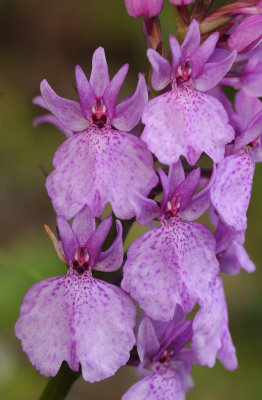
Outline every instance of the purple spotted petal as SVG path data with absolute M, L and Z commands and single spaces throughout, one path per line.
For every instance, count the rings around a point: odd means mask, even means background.
M 152 85 L 155 90 L 161 90 L 165 88 L 170 82 L 170 73 L 171 69 L 170 64 L 167 59 L 163 57 L 156 51 L 152 49 L 148 49 L 147 52 L 147 56 L 149 60 L 152 67 L 152 74 L 151 81 Z
M 250 273 L 254 272 L 256 268 L 254 264 L 249 257 L 243 245 L 237 242 L 238 241 L 233 241 L 226 251 L 222 254 L 220 264 L 221 272 L 232 275 L 236 274 L 243 268 L 246 272 Z
M 90 79 L 90 83 L 92 88 L 93 88 L 95 96 L 98 98 L 103 96 L 105 90 L 110 81 L 108 72 L 108 68 L 107 64 L 104 50 L 102 47 L 98 47 L 95 51 L 93 55 L 92 62 L 92 69 Z
M 169 368 L 162 371 L 156 372 L 149 376 L 139 381 L 135 384 L 122 396 L 121 400 L 164 400 L 185 400 L 185 389 L 183 383 L 183 378 L 181 372 L 177 370 Z
M 180 304 L 186 312 L 190 312 L 194 306 L 199 296 L 207 290 L 209 283 L 219 271 L 219 265 L 215 255 L 215 240 L 212 234 L 204 225 L 196 223 L 184 223 L 178 218 L 173 218 L 158 227 L 151 230 L 134 241 L 128 249 L 127 260 L 124 266 L 124 276 L 121 286 L 126 291 L 136 300 L 147 315 L 156 320 L 168 321 L 173 318 L 176 305 Z
M 83 115 L 86 119 L 90 119 L 91 115 L 92 106 L 93 106 L 95 98 L 93 90 L 86 77 L 82 69 L 78 64 L 75 69 L 75 73 L 76 85 L 79 99 L 80 103 L 81 111 Z
M 173 91 L 164 94 L 150 101 L 145 108 L 142 119 L 143 123 L 146 125 L 141 138 L 162 163 L 169 165 L 178 161 L 179 157 L 183 155 L 191 165 L 195 164 L 203 151 L 207 154 L 216 162 L 223 161 L 225 145 L 234 139 L 234 130 L 228 123 L 228 116 L 225 110 L 219 101 L 213 97 L 196 91 L 185 84 L 184 86 Z
M 76 235 L 81 246 L 85 246 L 89 237 L 93 234 L 96 228 L 96 226 L 95 219 L 91 213 L 89 208 L 86 205 L 76 216 L 73 221 L 72 226 L 72 228 Z
M 117 220 L 116 222 L 117 232 L 117 236 L 113 243 L 109 249 L 103 252 L 101 252 L 98 261 L 95 266 L 94 269 L 102 271 L 114 271 L 120 268 L 122 264 L 123 260 L 123 252 L 122 231 L 122 227 L 121 222 Z
M 116 112 L 114 117 L 111 122 L 112 125 L 119 130 L 128 131 L 132 130 L 139 122 L 141 118 L 143 110 L 148 101 L 148 92 L 146 82 L 143 74 L 139 74 L 139 78 L 138 83 L 136 90 L 132 96 L 125 99 L 119 104 L 116 107 Z
M 232 66 L 237 54 L 236 51 L 229 53 L 227 57 L 223 58 L 220 62 L 211 62 L 206 64 L 203 69 L 201 75 L 196 79 L 194 79 L 194 88 L 201 91 L 207 91 L 211 89 L 218 84 L 219 84 L 222 79 Z
M 112 216 L 108 216 L 100 223 L 94 232 L 88 239 L 86 245 L 90 258 L 90 266 L 93 267 L 95 266 L 99 258 L 102 247 L 112 225 Z
M 144 361 L 151 361 L 151 357 L 155 354 L 156 354 L 160 347 L 160 344 L 158 339 L 153 325 L 149 317 L 144 317 L 139 325 L 137 337 L 137 349 L 140 360 L 143 364 Z
M 213 204 L 224 223 L 230 227 L 238 231 L 246 230 L 247 222 L 246 214 L 251 194 L 252 184 L 254 172 L 254 162 L 251 155 L 245 152 L 244 153 L 232 155 L 227 157 L 218 165 L 216 179 L 210 192 L 212 204 Z
M 237 363 L 236 354 L 229 331 L 228 324 L 228 316 L 222 282 L 221 278 L 218 276 L 213 284 L 203 295 L 202 299 L 199 299 L 200 308 L 195 317 L 193 323 L 193 331 L 192 348 L 198 358 L 199 363 L 202 365 L 207 365 L 210 367 L 214 367 L 216 356 L 226 368 L 232 370 L 237 368 Z
M 26 292 L 20 311 L 20 315 L 15 327 L 16 336 L 21 339 L 23 348 L 32 363 L 40 373 L 46 376 L 55 376 L 64 360 L 68 363 L 72 370 L 77 371 L 81 363 L 83 379 L 91 382 L 99 381 L 113 375 L 129 358 L 129 352 L 135 343 L 134 330 L 136 309 L 133 303 L 122 290 L 110 284 L 94 279 L 87 274 L 81 276 L 70 272 L 67 276 L 50 278 L 35 284 Z
M 64 217 L 58 215 L 57 220 L 57 226 L 59 234 L 62 244 L 67 263 L 68 263 L 69 266 L 73 260 L 76 253 L 79 247 L 79 242 L 75 233 L 72 228 L 65 219 Z
M 34 119 L 33 124 L 35 126 L 37 126 L 42 123 L 50 123 L 55 126 L 61 131 L 64 133 L 67 138 L 69 138 L 73 136 L 73 132 L 70 130 L 65 128 L 56 117 L 51 114 L 45 114 L 47 115 L 43 115 Z
M 106 203 L 110 202 L 116 216 L 121 219 L 128 219 L 134 217 L 134 211 L 128 200 L 129 189 L 133 189 L 146 196 L 157 183 L 158 179 L 153 169 L 153 161 L 150 153 L 143 142 L 138 138 L 130 134 L 104 128 L 100 130 L 93 127 L 93 129 L 76 135 L 61 145 L 54 156 L 53 163 L 56 169 L 47 177 L 46 186 L 57 214 L 64 215 L 66 219 L 70 219 L 80 211 L 87 204 L 93 215 L 99 217 Z
M 80 106 L 77 102 L 62 98 L 57 95 L 49 85 L 47 81 L 43 80 L 40 85 L 41 93 L 47 107 L 57 118 L 62 124 L 65 128 L 75 132 L 81 131 L 85 129 L 89 126 L 89 122 L 84 118 L 81 112 Z
M 185 59 L 186 59 L 199 47 L 200 43 L 200 31 L 199 26 L 196 20 L 193 20 L 190 25 L 182 45 L 181 47 L 184 60 Z
M 216 45 L 219 38 L 219 32 L 215 32 L 209 36 L 190 56 L 190 60 L 192 64 L 192 77 L 193 79 L 197 78 L 201 75 L 205 65 L 208 60 L 214 51 Z
M 103 97 L 105 104 L 106 105 L 109 118 L 111 119 L 114 117 L 116 109 L 117 97 L 118 99 L 119 92 L 127 74 L 129 66 L 128 64 L 124 64 L 120 69 L 115 75 L 111 81 L 106 88 Z

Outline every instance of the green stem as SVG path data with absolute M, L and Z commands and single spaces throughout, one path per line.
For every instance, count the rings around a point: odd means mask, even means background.
M 75 372 L 71 370 L 66 362 L 63 362 L 58 373 L 55 377 L 49 378 L 48 382 L 42 394 L 38 400 L 64 400 L 73 384 L 81 375 L 81 371 Z

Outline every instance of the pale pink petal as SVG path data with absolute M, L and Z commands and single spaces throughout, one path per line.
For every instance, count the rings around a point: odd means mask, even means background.
M 61 131 L 64 133 L 67 138 L 68 138 L 72 137 L 74 133 L 70 130 L 65 128 L 56 117 L 51 114 L 47 114 L 36 118 L 33 121 L 33 126 L 37 126 L 42 123 L 50 123 L 55 126 Z
M 151 151 L 155 154 L 160 162 L 169 165 L 178 161 L 179 157 L 183 155 L 191 165 L 195 164 L 203 151 L 216 162 L 222 161 L 227 143 L 231 142 L 234 137 L 234 130 L 228 123 L 228 116 L 225 110 L 219 101 L 213 97 L 195 90 L 186 85 L 182 87 L 170 92 L 168 92 L 150 101 L 145 108 L 142 119 L 142 122 L 146 125 L 141 138 L 148 146 Z
M 169 61 L 163 57 L 156 51 L 152 49 L 148 49 L 147 52 L 147 56 L 151 64 L 152 68 L 152 73 L 151 82 L 154 89 L 159 91 L 160 90 L 164 89 L 170 82 L 170 73 L 171 69 Z
M 185 393 L 186 391 L 183 384 L 183 377 L 180 371 L 173 369 L 169 368 L 162 371 L 156 372 L 149 376 L 139 381 L 132 386 L 130 388 L 122 397 L 121 400 L 185 400 Z
M 228 56 L 218 62 L 210 62 L 205 65 L 201 74 L 196 80 L 195 78 L 193 84 L 195 89 L 202 91 L 207 91 L 211 89 L 218 84 L 219 84 L 222 79 L 232 66 L 238 52 L 234 51 L 233 52 L 229 52 Z
M 123 252 L 122 231 L 122 227 L 121 223 L 118 219 L 116 222 L 117 232 L 117 236 L 113 243 L 109 249 L 103 252 L 101 252 L 98 261 L 95 266 L 94 269 L 102 271 L 114 271 L 120 268 L 122 264 L 123 260 Z
M 108 72 L 108 68 L 107 64 L 104 50 L 102 47 L 98 47 L 95 51 L 93 55 L 92 62 L 92 69 L 90 78 L 90 82 L 91 86 L 93 89 L 95 96 L 99 98 L 103 96 L 105 90 L 110 81 Z
M 215 32 L 209 36 L 208 37 L 190 56 L 190 60 L 192 64 L 192 78 L 194 79 L 199 77 L 202 73 L 204 67 L 210 57 L 214 51 L 216 45 L 219 38 L 219 32 Z
M 239 128 L 240 128 L 242 132 L 247 128 L 251 120 L 256 114 L 262 110 L 262 103 L 258 98 L 247 95 L 243 90 L 239 90 L 236 95 L 235 98 L 235 106 L 237 114 L 237 119 L 239 124 Z
M 108 115 L 111 120 L 114 117 L 116 109 L 117 97 L 118 99 L 119 92 L 127 74 L 129 66 L 128 64 L 124 64 L 120 69 L 115 75 L 111 81 L 106 88 L 103 97 L 107 110 Z
M 187 59 L 193 52 L 195 50 L 199 47 L 200 43 L 200 31 L 198 22 L 195 20 L 193 20 L 190 25 L 182 45 L 181 47 L 184 60 L 185 59 Z
M 81 246 L 85 246 L 89 237 L 91 236 L 94 231 L 95 231 L 96 227 L 95 219 L 90 210 L 88 206 L 85 206 L 76 216 L 73 221 L 72 226 L 72 228 L 76 235 Z
M 59 234 L 62 244 L 67 263 L 68 263 L 69 266 L 72 262 L 77 251 L 79 247 L 79 242 L 77 237 L 71 226 L 69 224 L 65 219 L 64 217 L 58 215 L 57 220 L 57 226 Z
M 112 216 L 108 216 L 100 223 L 94 232 L 88 239 L 86 245 L 88 253 L 90 256 L 90 266 L 93 267 L 95 266 L 99 258 L 100 253 L 103 245 L 112 225 Z
M 170 35 L 169 38 L 170 47 L 172 58 L 172 73 L 176 73 L 176 71 L 181 62 L 182 54 L 180 45 L 177 40 L 173 35 Z
M 188 205 L 192 198 L 194 193 L 198 186 L 201 172 L 200 168 L 198 167 L 189 173 L 183 182 L 182 182 L 177 186 L 175 190 L 175 194 L 179 194 L 181 197 L 180 205 L 179 210 L 184 211 Z
M 198 358 L 198 362 L 202 365 L 208 365 L 209 367 L 213 367 L 217 357 L 227 369 L 233 370 L 233 369 L 237 368 L 237 361 L 236 354 L 229 331 L 228 324 L 228 320 L 227 307 L 221 278 L 218 276 L 210 288 L 203 293 L 202 299 L 199 299 L 200 308 L 195 317 L 193 323 L 193 329 L 192 348 Z
M 155 201 L 147 198 L 136 191 L 130 191 L 129 196 L 129 202 L 130 204 L 133 208 L 136 216 L 136 220 L 140 225 L 144 225 L 149 223 L 154 219 L 158 217 L 160 213 L 160 211 L 159 207 Z
M 61 145 L 54 156 L 53 163 L 56 169 L 47 177 L 46 186 L 57 214 L 64 215 L 66 219 L 70 219 L 80 211 L 87 204 L 94 216 L 100 217 L 106 203 L 110 202 L 116 216 L 121 219 L 129 219 L 135 215 L 133 208 L 129 203 L 128 194 L 131 188 L 146 196 L 157 183 L 158 179 L 153 169 L 153 161 L 150 153 L 143 142 L 133 135 L 106 128 L 100 129 L 94 129 L 78 134 Z
M 29 289 L 25 295 L 18 320 L 15 327 L 16 336 L 21 339 L 23 348 L 32 363 L 40 373 L 46 376 L 56 376 L 62 362 L 66 361 L 71 369 L 77 371 L 81 363 L 83 378 L 90 382 L 99 381 L 113 375 L 123 365 L 128 361 L 130 352 L 135 342 L 134 331 L 136 308 L 132 302 L 122 290 L 110 284 L 94 279 L 87 274 L 81 275 L 70 273 L 66 276 L 50 278 L 37 283 Z
M 254 264 L 248 255 L 243 245 L 235 241 L 233 241 L 226 251 L 222 255 L 220 264 L 221 272 L 232 275 L 236 274 L 243 268 L 246 272 L 250 273 L 254 272 L 256 268 Z
M 216 178 L 210 192 L 212 203 L 216 209 L 220 217 L 225 224 L 238 231 L 242 231 L 246 229 L 247 223 L 246 213 L 247 211 L 251 194 L 252 184 L 254 172 L 254 162 L 251 155 L 245 152 L 244 153 L 232 155 L 225 158 L 222 162 L 218 164 Z
M 80 106 L 77 102 L 60 97 L 55 93 L 46 80 L 43 80 L 40 85 L 41 93 L 47 107 L 51 112 L 61 123 L 65 128 L 75 132 L 81 131 L 85 129 L 89 126 L 89 122 L 84 118 L 81 112 Z
M 142 363 L 145 361 L 150 361 L 151 357 L 155 354 L 156 354 L 160 347 L 160 344 L 158 339 L 153 325 L 149 317 L 144 317 L 139 325 L 137 336 L 137 350 L 139 357 L 139 358 Z
M 86 119 L 90 119 L 91 117 L 91 113 L 92 107 L 94 103 L 95 98 L 93 90 L 86 77 L 82 69 L 78 64 L 75 69 L 75 73 L 76 85 L 79 99 L 80 103 L 81 111 L 83 115 Z
M 119 104 L 116 107 L 116 112 L 114 117 L 110 123 L 117 129 L 125 131 L 129 131 L 135 127 L 139 122 L 141 118 L 143 110 L 148 101 L 148 91 L 146 82 L 143 74 L 139 74 L 139 78 L 138 83 L 136 90 L 132 96 L 125 99 Z
M 215 240 L 212 234 L 204 225 L 196 223 L 183 223 L 180 219 L 175 217 L 168 220 L 159 227 L 151 230 L 134 241 L 128 249 L 127 258 L 123 272 L 122 288 L 129 293 L 138 303 L 148 316 L 156 320 L 168 321 L 173 318 L 176 305 L 180 304 L 186 312 L 190 312 L 198 299 L 207 289 L 210 283 L 219 271 L 219 265 L 215 253 Z

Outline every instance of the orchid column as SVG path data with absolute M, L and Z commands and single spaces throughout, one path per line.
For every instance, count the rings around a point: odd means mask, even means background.
M 159 14 L 163 7 L 163 0 L 125 0 L 127 11 L 133 17 L 142 18 L 151 78 L 147 83 L 144 74 L 139 74 L 137 89 L 118 104 L 118 94 L 128 72 L 127 63 L 110 79 L 104 49 L 100 46 L 94 52 L 89 80 L 80 66 L 76 66 L 75 73 L 78 102 L 59 97 L 45 80 L 40 85 L 41 94 L 33 102 L 48 111 L 35 120 L 35 125 L 44 122 L 52 123 L 65 134 L 66 140 L 57 150 L 53 159 L 54 170 L 47 176 L 46 187 L 56 213 L 57 237 L 46 225 L 46 230 L 60 259 L 66 266 L 65 275 L 46 279 L 33 285 L 25 295 L 15 330 L 30 361 L 41 374 L 52 378 L 41 399 L 63 399 L 74 380 L 81 374 L 86 381 L 93 382 L 113 376 L 122 365 L 135 366 L 141 379 L 122 396 L 123 400 L 183 400 L 193 384 L 191 369 L 194 364 L 214 367 L 217 358 L 228 370 L 234 370 L 238 363 L 228 324 L 228 313 L 221 273 L 235 274 L 242 268 L 250 273 L 256 269 L 243 246 L 247 224 L 246 214 L 250 198 L 255 164 L 262 160 L 260 139 L 262 124 L 261 88 L 253 83 L 261 74 L 262 56 L 260 39 L 240 48 L 231 44 L 237 41 L 248 13 L 260 12 L 260 3 L 256 6 L 239 2 L 210 11 L 210 2 L 170 1 L 178 36 L 171 35 L 164 50 Z M 123 242 L 135 219 L 139 225 L 146 225 L 148 231 L 135 240 L 124 255 Z M 235 95 L 235 111 L 221 88 L 222 83 L 240 90 Z M 212 231 L 198 219 L 207 211 L 214 227 Z M 137 308 L 133 298 L 142 311 L 136 325 Z M 212 167 L 208 169 L 201 167 L 208 158 Z M 105 217 L 105 205 L 110 205 L 110 216 Z

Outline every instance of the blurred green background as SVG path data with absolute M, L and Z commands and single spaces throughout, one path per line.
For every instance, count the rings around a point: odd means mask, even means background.
M 31 120 L 42 112 L 30 103 L 32 98 L 39 94 L 39 83 L 44 77 L 59 94 L 71 98 L 75 97 L 74 84 L 74 65 L 79 64 L 90 74 L 92 52 L 100 45 L 105 47 L 111 74 L 126 62 L 130 63 L 130 71 L 124 88 L 121 94 L 123 96 L 135 88 L 138 72 L 146 72 L 148 67 L 145 54 L 145 46 L 141 31 L 141 21 L 130 18 L 125 11 L 123 0 L 19 0 L 0 0 L 0 118 L 1 140 L 0 156 L 1 225 L 0 272 L 0 398 L 4 400 L 36 400 L 46 384 L 46 379 L 38 374 L 30 364 L 13 332 L 13 328 L 25 290 L 40 279 L 65 273 L 65 267 L 58 259 L 42 225 L 47 224 L 54 228 L 55 216 L 44 187 L 45 179 L 42 168 L 50 172 L 52 157 L 57 147 L 64 139 L 62 133 L 47 124 L 34 129 Z M 262 369 L 261 365 L 262 351 L 262 272 L 261 268 L 262 252 L 261 237 L 262 203 L 262 165 L 257 165 L 251 202 L 248 215 L 249 223 L 246 238 L 246 247 L 257 266 L 257 272 L 251 276 L 243 272 L 235 277 L 225 277 L 224 281 L 228 300 L 231 330 L 239 361 L 239 370 L 229 373 L 218 363 L 214 369 L 196 367 L 192 369 L 196 387 L 188 393 L 188 400 L 233 400 L 262 400 Z M 100 383 L 90 384 L 79 379 L 68 396 L 68 400 L 97 399 L 117 400 L 136 379 L 133 369 L 125 366 L 115 376 Z M 174 30 L 170 4 L 166 5 L 161 17 L 165 39 Z

